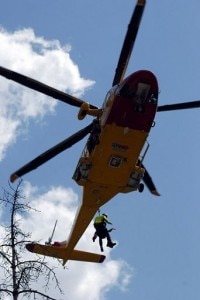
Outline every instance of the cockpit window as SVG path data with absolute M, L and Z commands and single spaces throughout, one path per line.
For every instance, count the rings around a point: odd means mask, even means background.
M 124 85 L 120 91 L 120 96 L 127 97 L 127 98 L 131 98 L 135 99 L 138 103 L 144 103 L 147 97 L 151 86 L 150 85 L 145 83 L 141 83 L 139 82 L 137 86 L 138 87 L 131 86 L 127 84 Z
M 107 101 L 108 101 L 111 96 L 111 92 L 109 91 L 107 94 L 103 103 L 103 108 L 107 107 L 106 106 Z
M 120 96 L 125 97 L 133 98 L 134 97 L 136 93 L 135 88 L 127 84 L 126 84 L 121 88 L 120 92 Z

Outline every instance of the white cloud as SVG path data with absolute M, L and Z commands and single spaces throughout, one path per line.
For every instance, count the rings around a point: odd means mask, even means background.
M 78 67 L 72 60 L 70 56 L 70 46 L 63 46 L 56 40 L 46 40 L 41 37 L 37 37 L 32 29 L 25 29 L 13 32 L 8 32 L 0 27 L 0 65 L 4 67 L 31 77 L 75 96 L 81 97 L 86 89 L 90 88 L 95 82 L 81 77 Z M 4 78 L 0 76 L 0 132 L 1 136 L 0 145 L 0 161 L 4 158 L 7 147 L 12 144 L 21 133 L 21 129 L 31 118 L 35 120 L 42 117 L 46 114 L 54 111 L 57 102 L 51 98 L 31 90 Z
M 19 125 L 19 121 L 17 119 L 15 120 L 11 119 L 8 117 L 2 116 L 4 115 L 0 116 L 0 135 L 1 139 L 0 146 L 0 162 L 3 156 L 3 155 L 7 149 L 7 148 L 11 143 L 15 141 L 15 137 L 14 133 L 15 133 Z
M 66 269 L 63 269 L 62 265 L 59 265 L 56 271 L 61 286 L 65 293 L 63 299 L 78 300 L 86 299 L 89 300 L 100 300 L 107 299 L 107 293 L 113 289 L 111 288 L 117 288 L 123 292 L 127 288 L 132 276 L 132 271 L 125 261 L 121 260 L 114 260 L 111 258 L 113 250 L 107 248 L 105 252 L 107 257 L 103 264 L 98 264 L 69 261 Z M 78 197 L 71 188 L 64 188 L 60 186 L 56 187 L 51 187 L 49 191 L 41 193 L 41 192 L 37 187 L 33 187 L 30 183 L 26 182 L 24 185 L 23 193 L 26 199 L 30 200 L 30 205 L 40 211 L 40 212 L 31 211 L 26 217 L 22 219 L 22 228 L 26 228 L 26 231 L 32 232 L 33 240 L 41 239 L 41 243 L 45 242 L 51 234 L 55 220 L 58 219 L 58 225 L 56 229 L 54 240 L 62 240 L 67 238 L 72 224 L 79 201 Z M 82 249 L 84 248 L 92 252 L 99 252 L 99 248 L 98 243 L 94 244 L 91 239 L 94 231 L 92 224 L 90 224 L 77 248 Z M 49 294 L 57 299 L 62 298 L 51 283 Z M 57 261 L 51 258 L 46 258 L 50 265 L 57 265 Z M 33 258 L 34 254 L 30 253 L 26 253 Z

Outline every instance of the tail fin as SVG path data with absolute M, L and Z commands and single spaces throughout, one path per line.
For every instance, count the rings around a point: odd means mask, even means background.
M 66 252 L 67 247 L 60 247 L 49 245 L 43 245 L 35 243 L 30 243 L 26 245 L 27 250 L 31 252 L 47 256 L 54 257 L 54 258 L 63 259 L 64 265 L 67 260 L 72 260 L 88 262 L 102 263 L 105 259 L 104 255 L 97 254 L 79 250 L 73 250 L 69 257 L 66 257 Z

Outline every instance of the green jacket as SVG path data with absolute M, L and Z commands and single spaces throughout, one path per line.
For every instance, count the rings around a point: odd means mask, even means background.
M 104 222 L 108 224 L 112 224 L 106 216 L 102 215 L 98 216 L 97 216 L 94 221 L 94 224 L 97 224 L 104 223 Z

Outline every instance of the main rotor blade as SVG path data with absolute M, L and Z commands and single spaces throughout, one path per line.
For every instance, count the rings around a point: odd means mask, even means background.
M 143 179 L 144 182 L 147 187 L 153 195 L 160 196 L 160 194 L 157 190 L 154 184 L 152 179 L 147 170 L 143 164 L 141 164 L 142 168 L 146 169 L 145 170 L 144 176 Z
M 0 75 L 6 77 L 6 78 L 16 82 L 27 87 L 44 94 L 48 96 L 52 97 L 65 103 L 69 104 L 73 106 L 80 107 L 85 101 L 58 90 L 54 88 L 49 86 L 29 77 L 16 72 L 0 66 Z M 90 108 L 97 108 L 96 106 L 90 105 Z
M 197 101 L 181 103 L 172 104 L 159 106 L 158 107 L 157 111 L 159 112 L 166 111 L 178 110 L 185 109 L 200 108 L 200 102 L 199 100 Z
M 19 177 L 20 177 L 29 172 L 35 169 L 46 162 L 51 159 L 55 156 L 67 149 L 78 142 L 82 139 L 88 134 L 90 133 L 93 127 L 93 123 L 91 123 L 91 124 L 79 131 L 74 134 L 56 145 L 43 153 L 22 167 L 15 172 L 10 176 L 10 181 L 13 182 Z
M 119 59 L 117 67 L 115 72 L 115 76 L 113 82 L 113 86 L 121 82 L 122 81 L 127 68 L 128 64 L 132 51 L 136 38 L 139 27 L 143 13 L 146 2 L 145 0 L 137 0 L 137 4 L 136 5 L 130 21 L 126 35 L 124 41 Z

